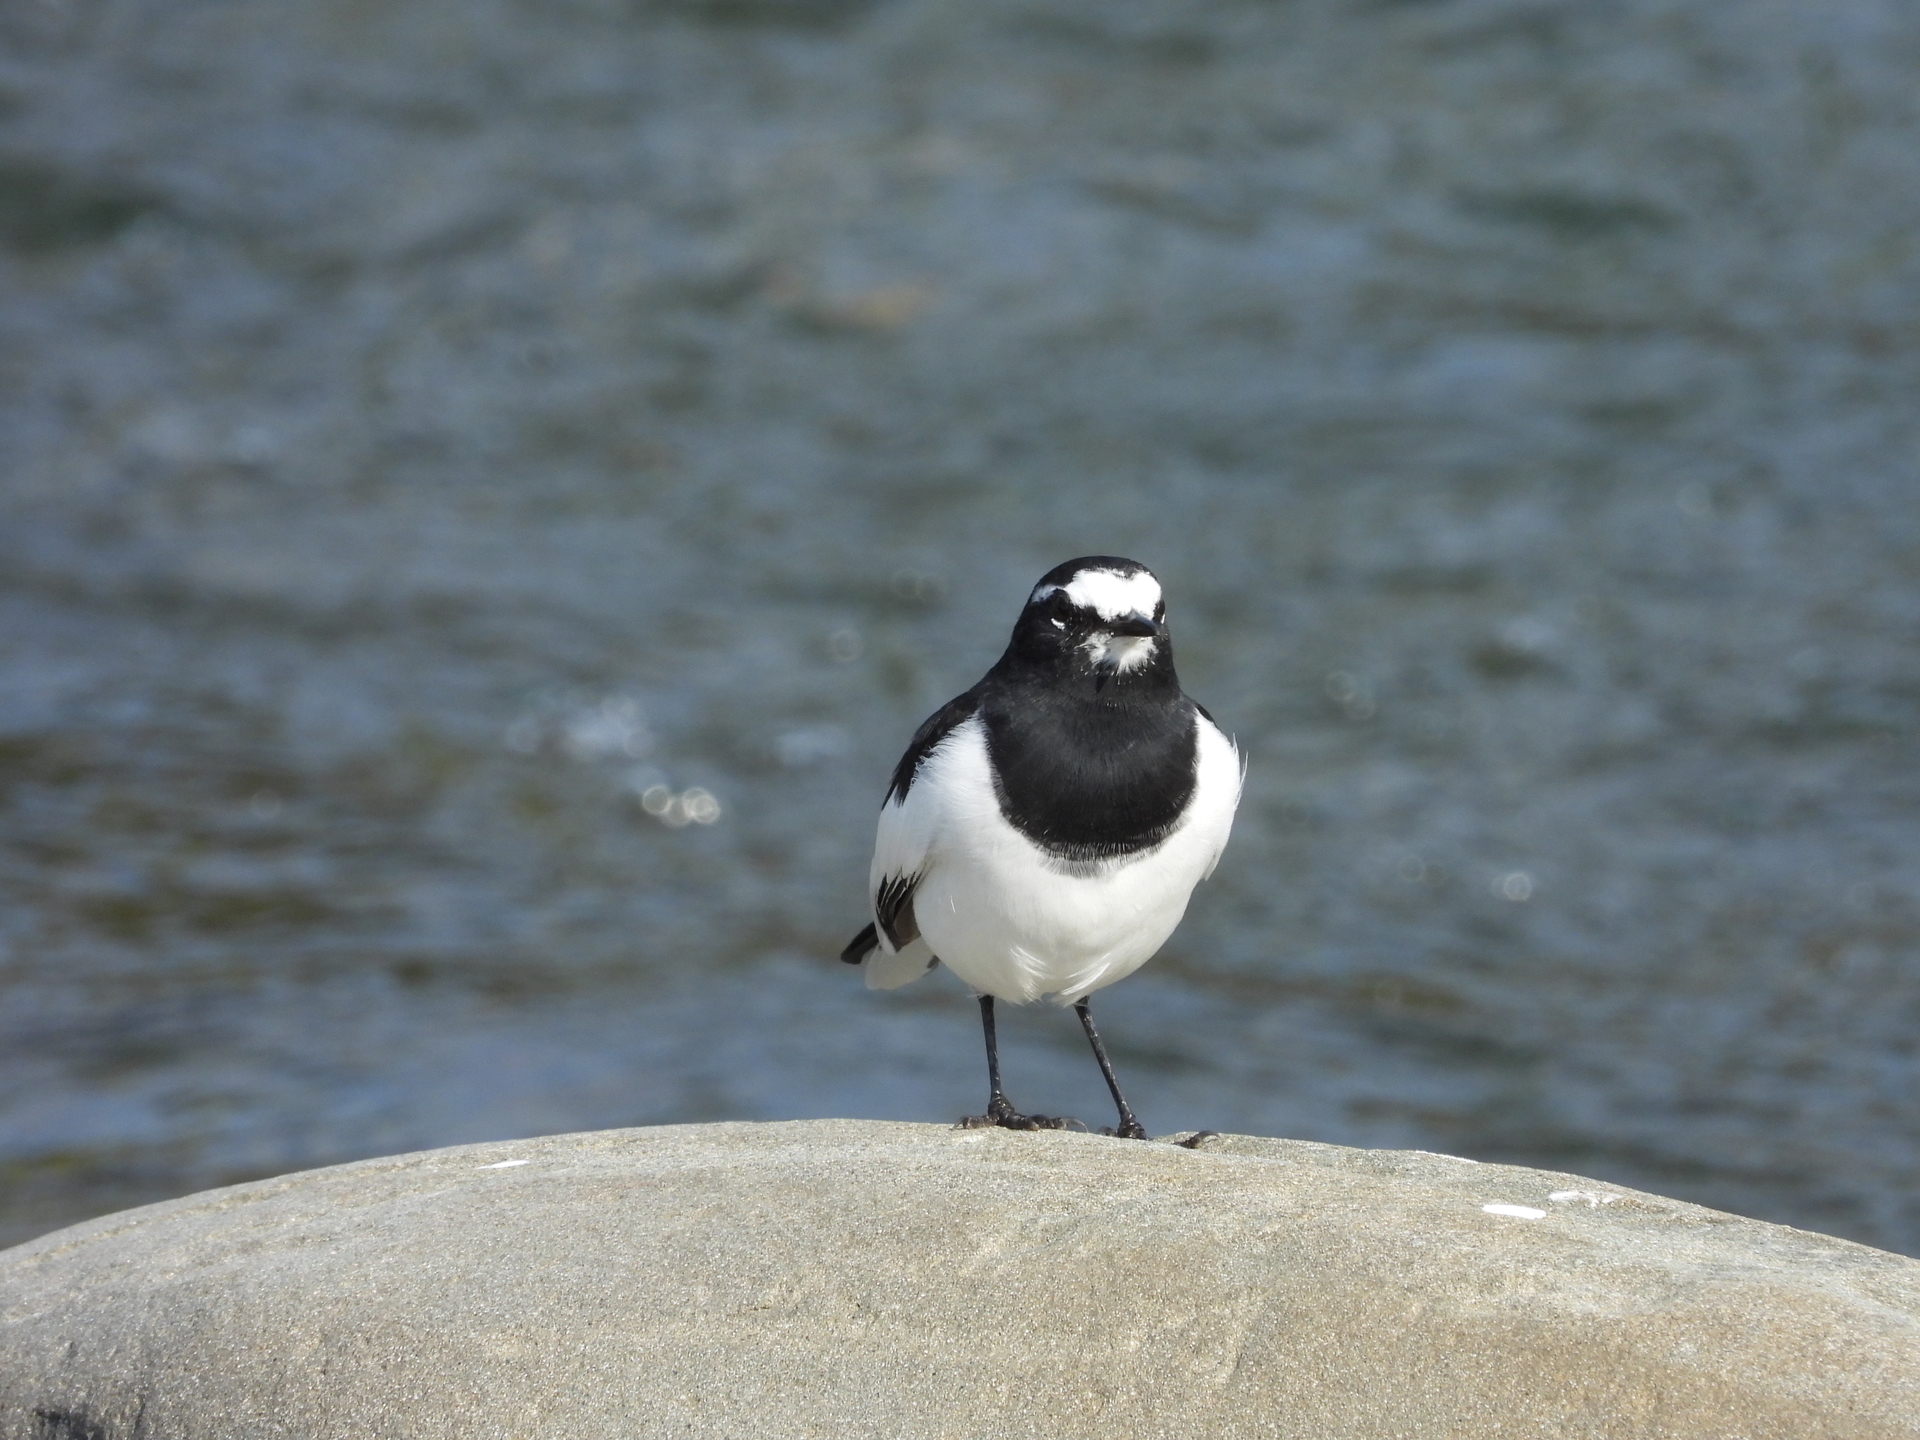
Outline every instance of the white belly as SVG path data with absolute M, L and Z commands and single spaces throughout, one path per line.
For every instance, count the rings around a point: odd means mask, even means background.
M 1069 865 L 1050 858 L 1002 817 L 994 794 L 983 727 L 977 718 L 956 729 L 929 760 L 914 788 L 937 800 L 924 875 L 914 895 L 914 916 L 933 953 L 975 990 L 1021 1004 L 1050 994 L 1066 1005 L 1127 976 L 1157 952 L 1181 919 L 1193 887 L 1211 871 L 1227 841 L 1241 781 L 1237 751 L 1213 725 L 1200 717 L 1196 796 L 1182 825 L 1150 852 L 1092 865 Z

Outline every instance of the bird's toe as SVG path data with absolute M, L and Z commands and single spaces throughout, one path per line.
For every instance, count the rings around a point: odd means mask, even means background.
M 1001 1110 L 991 1110 L 986 1114 L 961 1117 L 955 1128 L 969 1129 L 982 1128 L 1003 1128 L 1028 1131 L 1069 1129 L 1077 1126 L 1084 1129 L 1083 1123 L 1071 1117 L 1056 1117 L 1039 1114 L 1023 1114 L 1008 1108 Z

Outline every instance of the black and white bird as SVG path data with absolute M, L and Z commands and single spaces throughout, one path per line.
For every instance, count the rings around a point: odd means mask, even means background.
M 1183 916 L 1193 887 L 1212 872 L 1225 847 L 1241 791 L 1243 764 L 1233 741 L 1179 688 L 1160 584 L 1147 568 L 1130 559 L 1095 555 L 1065 562 L 1045 575 L 1030 594 L 1004 654 L 980 681 L 923 722 L 894 771 L 881 810 L 869 887 L 872 921 L 842 953 L 874 989 L 895 989 L 944 962 L 979 997 L 991 1085 L 987 1112 L 962 1123 L 1023 1129 L 1060 1128 L 1072 1121 L 1017 1112 L 1002 1092 L 994 1027 L 994 1000 L 1024 1003 L 1045 997 L 1075 1008 L 1118 1109 L 1120 1137 L 1148 1138 L 1121 1093 L 1088 1007 L 1088 995 L 1131 974 L 1157 952 Z

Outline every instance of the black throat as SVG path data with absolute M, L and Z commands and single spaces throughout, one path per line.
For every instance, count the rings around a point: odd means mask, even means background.
M 1106 676 L 1066 675 L 1054 666 L 1025 664 L 1012 649 L 976 689 L 1001 813 L 1019 831 L 1050 855 L 1067 862 L 1098 862 L 1156 847 L 1179 824 L 1196 786 L 1197 714 L 1175 679 L 1169 646 L 1163 642 L 1160 655 L 1134 672 Z

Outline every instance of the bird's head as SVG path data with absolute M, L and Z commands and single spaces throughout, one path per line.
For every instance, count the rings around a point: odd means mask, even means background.
M 1042 577 L 1032 592 L 1015 628 L 1009 655 L 1063 679 L 1089 680 L 1097 693 L 1114 680 L 1172 676 L 1171 645 L 1160 584 L 1152 572 L 1138 562 L 1113 556 L 1091 556 L 1065 562 Z

